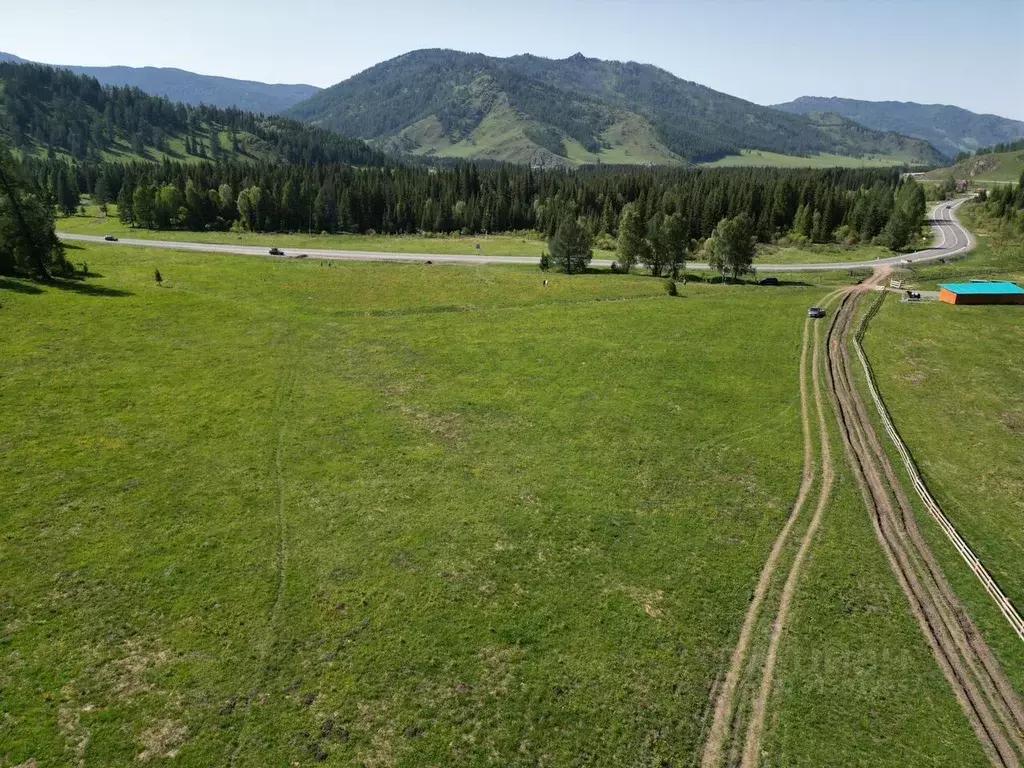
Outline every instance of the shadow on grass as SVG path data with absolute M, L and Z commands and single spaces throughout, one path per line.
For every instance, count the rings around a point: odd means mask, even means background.
M 21 278 L 0 277 L 0 291 L 7 290 L 16 293 L 35 295 L 42 294 L 47 287 L 88 296 L 107 297 L 123 297 L 134 296 L 132 292 L 87 283 L 80 275 L 74 278 L 54 279 L 46 282 Z
M 685 280 L 676 281 L 682 286 L 694 283 L 701 283 L 711 285 L 726 285 L 759 287 L 766 290 L 783 287 L 814 287 L 815 284 L 800 280 L 787 279 L 783 277 L 773 278 L 776 282 L 766 283 L 762 282 L 763 278 L 759 279 L 755 277 L 747 279 L 743 278 L 737 279 L 724 278 L 718 275 L 707 277 L 689 275 Z
M 75 280 L 54 280 L 46 285 L 61 290 L 88 296 L 109 297 L 126 297 L 135 295 L 131 292 L 87 283 L 81 280 Z
M 39 287 L 29 282 L 16 279 L 4 278 L 0 278 L 0 290 L 8 290 L 15 293 L 30 294 L 39 294 L 43 292 Z

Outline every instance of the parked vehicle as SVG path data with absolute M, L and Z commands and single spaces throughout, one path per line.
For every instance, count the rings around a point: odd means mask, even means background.
M 808 317 L 813 319 L 817 319 L 824 318 L 826 315 L 825 309 L 815 306 L 808 309 Z

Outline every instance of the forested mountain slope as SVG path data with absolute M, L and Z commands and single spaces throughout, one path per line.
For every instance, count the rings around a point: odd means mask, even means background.
M 79 74 L 94 77 L 103 85 L 138 88 L 148 94 L 191 105 L 203 104 L 221 108 L 234 108 L 257 113 L 278 114 L 318 92 L 318 87 L 302 84 L 274 84 L 199 74 L 174 68 L 112 66 L 102 67 L 63 65 L 51 65 Z M 27 63 L 17 56 L 0 52 L 0 62 Z
M 828 153 L 850 156 L 898 154 L 907 163 L 934 164 L 941 156 L 924 141 L 868 130 L 848 122 L 830 121 L 826 127 L 802 115 L 792 115 L 748 102 L 682 79 L 651 65 L 596 60 L 579 55 L 560 61 L 525 55 L 502 59 L 447 50 L 421 50 L 389 60 L 321 92 L 288 111 L 289 116 L 415 154 L 512 160 L 538 165 L 565 166 L 590 163 L 677 164 L 720 157 L 747 148 L 793 155 Z
M 773 108 L 793 114 L 808 115 L 825 112 L 838 114 L 867 127 L 877 130 L 897 132 L 922 139 L 929 142 L 946 156 L 952 158 L 962 152 L 972 152 L 978 149 L 1024 137 L 1024 122 L 988 114 L 979 114 L 954 106 L 934 104 L 928 105 L 911 102 L 881 101 L 868 101 L 851 99 L 804 96 L 787 103 L 777 105 Z
M 77 159 L 225 159 L 232 156 L 292 163 L 338 162 L 365 165 L 383 165 L 384 157 L 363 142 L 280 117 L 267 117 L 237 110 L 187 106 L 145 94 L 137 88 L 104 87 L 94 78 L 74 74 L 66 70 L 31 64 L 0 63 L 0 132 L 18 151 L 28 154 L 65 154 Z

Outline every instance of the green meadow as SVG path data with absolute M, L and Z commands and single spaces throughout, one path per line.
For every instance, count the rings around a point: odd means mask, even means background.
M 758 573 L 796 495 L 803 465 L 797 375 L 805 310 L 839 282 L 838 275 L 795 277 L 780 289 L 689 283 L 669 298 L 660 279 L 617 275 L 543 276 L 532 267 L 296 262 L 113 246 L 74 247 L 68 253 L 90 276 L 53 285 L 0 279 L 0 423 L 0 655 L 0 764 L 119 766 L 143 761 L 183 765 L 692 764 L 700 760 L 711 694 L 726 669 Z M 827 518 L 780 662 L 786 687 L 773 697 L 766 746 L 793 764 L 817 764 L 828 753 L 849 763 L 963 765 L 974 740 L 931 658 L 849 488 L 844 508 Z M 805 665 L 825 636 L 836 642 L 835 656 Z M 819 718 L 807 709 L 810 694 L 832 702 Z M 863 739 L 857 724 L 885 729 L 887 738 Z
M 232 245 L 279 247 L 291 256 L 296 249 L 325 249 L 422 254 L 503 256 L 539 257 L 547 248 L 547 242 L 537 233 L 431 237 L 419 235 L 319 234 L 289 233 L 285 234 L 238 232 L 196 232 L 180 230 L 151 230 L 126 226 L 118 222 L 115 205 L 109 205 L 109 216 L 103 217 L 96 206 L 86 206 L 86 215 L 57 218 L 57 229 L 61 232 L 99 236 L 115 235 L 120 238 L 150 239 Z M 593 258 L 614 260 L 615 252 L 596 249 Z
M 279 765 L 328 758 L 339 764 L 566 763 L 585 755 L 599 763 L 686 761 L 698 754 L 708 693 L 738 630 L 753 582 L 797 488 L 801 453 L 795 374 L 803 312 L 818 290 L 691 285 L 671 299 L 656 279 L 622 276 L 554 277 L 546 288 L 533 268 L 303 263 L 100 247 L 71 251 L 96 276 L 58 288 L 11 280 L 0 282 L 0 399 L 0 453 L 3 583 L 0 753 L 14 766 L 33 757 L 42 765 L 123 765 L 175 755 L 180 765 Z

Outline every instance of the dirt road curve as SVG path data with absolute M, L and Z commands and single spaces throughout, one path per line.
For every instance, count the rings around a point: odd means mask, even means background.
M 855 331 L 854 315 L 867 292 L 887 277 L 880 269 L 872 279 L 845 292 L 829 329 L 826 364 L 829 394 L 841 428 L 846 455 L 853 471 L 880 544 L 935 657 L 994 766 L 1019 767 L 1024 756 L 1024 707 L 966 611 L 948 584 L 921 535 L 909 499 L 884 450 L 855 383 L 849 344 Z

